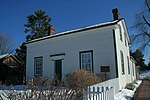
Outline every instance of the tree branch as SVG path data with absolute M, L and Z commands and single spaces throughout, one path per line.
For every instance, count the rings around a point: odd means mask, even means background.
M 150 39 L 150 34 L 147 32 L 143 30 L 142 31 L 143 33 L 149 37 L 149 41 Z
M 148 0 L 145 0 L 145 3 L 149 11 L 150 11 L 150 7 L 148 3 Z
M 150 27 L 150 24 L 146 19 L 144 15 L 142 15 L 143 18 L 146 24 Z

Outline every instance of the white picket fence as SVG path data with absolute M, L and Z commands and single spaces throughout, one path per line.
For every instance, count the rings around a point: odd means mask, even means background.
M 60 88 L 57 87 L 52 89 L 44 90 L 38 90 L 32 91 L 29 89 L 24 89 L 20 91 L 19 89 L 13 90 L 12 91 L 12 87 L 9 89 L 4 89 L 0 90 L 0 100 L 18 100 L 21 98 L 23 100 L 31 99 L 36 100 L 68 100 L 76 100 L 76 91 L 72 90 L 73 89 L 68 89 L 60 87 Z M 113 79 L 90 86 L 86 89 L 82 91 L 83 93 L 83 100 L 114 100 L 114 94 L 118 92 L 119 90 L 119 82 L 118 78 L 114 78 L 116 79 Z
M 93 85 L 89 87 L 88 86 L 87 92 L 85 96 L 86 100 L 114 100 L 114 96 L 116 92 L 117 93 L 119 90 L 119 82 L 118 78 L 114 78 L 116 79 L 112 79 L 98 84 Z

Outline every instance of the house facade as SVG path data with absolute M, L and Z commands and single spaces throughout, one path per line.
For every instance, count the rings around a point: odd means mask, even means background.
M 55 34 L 45 37 L 33 40 L 26 43 L 27 49 L 26 73 L 26 77 L 27 79 L 41 76 L 41 77 L 45 76 L 49 77 L 50 76 L 55 77 L 56 75 L 58 79 L 61 80 L 65 77 L 65 75 L 77 69 L 84 69 L 89 71 L 93 73 L 98 76 L 100 76 L 104 74 L 103 70 L 102 72 L 102 67 L 106 66 L 109 70 L 110 71 L 106 73 L 106 78 L 109 79 L 115 78 L 119 78 L 120 89 L 125 87 L 126 84 L 131 82 L 135 80 L 136 78 L 136 74 L 135 76 L 136 71 L 132 71 L 133 69 L 135 70 L 135 65 L 134 61 L 131 60 L 129 52 L 130 40 L 125 21 L 124 19 L 120 19 L 118 18 L 113 21 L 95 25 L 82 28 L 65 32 Z

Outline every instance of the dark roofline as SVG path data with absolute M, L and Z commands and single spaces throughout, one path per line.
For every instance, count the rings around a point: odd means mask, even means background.
M 29 41 L 30 42 L 24 43 L 27 44 L 39 41 L 51 38 L 55 38 L 56 37 L 70 34 L 78 32 L 80 32 L 88 30 L 97 28 L 104 27 L 117 24 L 119 22 L 122 20 L 124 20 L 124 18 L 122 18 L 114 22 L 113 21 L 110 23 L 108 23 L 100 25 L 95 26 L 91 27 L 93 26 L 89 27 L 91 26 L 88 27 L 75 30 L 71 31 L 61 32 L 65 34 L 58 34 L 54 35 L 41 38 Z
M 0 62 L 4 61 L 2 60 L 9 56 L 9 54 L 4 54 L 5 56 L 4 55 L 1 59 L 0 57 Z
M 1 59 L 0 58 L 0 62 L 2 62 L 6 59 L 11 56 L 20 66 L 24 67 L 26 66 L 23 66 L 19 60 L 14 56 L 11 54 L 9 54 L 7 55 Z
M 16 61 L 17 63 L 18 61 L 18 65 L 19 63 L 22 67 L 26 67 L 25 66 L 21 64 L 21 63 L 14 55 L 10 54 L 10 56 L 12 56 Z
M 124 20 L 126 29 L 128 34 L 129 40 L 129 44 L 127 45 L 131 45 L 131 40 L 128 29 L 125 18 Z

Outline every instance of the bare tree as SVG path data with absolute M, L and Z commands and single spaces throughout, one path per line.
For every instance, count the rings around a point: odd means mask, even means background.
M 132 36 L 133 43 L 138 43 L 139 47 L 140 50 L 144 50 L 149 48 L 150 46 L 150 0 L 145 0 L 144 4 L 145 6 L 144 11 L 140 12 L 141 13 L 136 14 L 135 22 L 132 28 L 136 29 L 137 31 L 137 33 Z
M 12 51 L 12 43 L 11 38 L 1 33 L 0 34 L 0 55 L 8 53 L 11 53 Z

